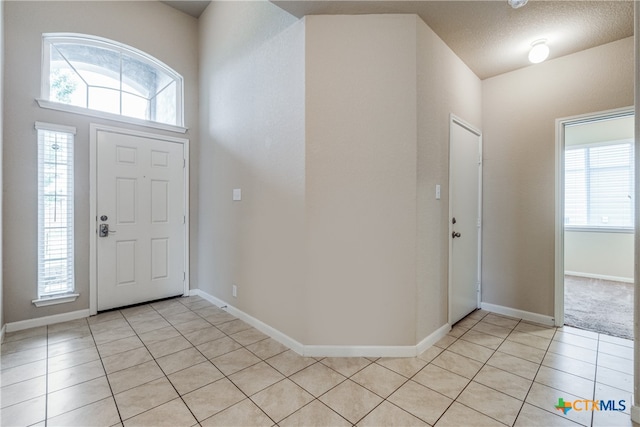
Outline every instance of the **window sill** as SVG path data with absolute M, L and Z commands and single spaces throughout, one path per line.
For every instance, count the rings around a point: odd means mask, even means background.
M 114 121 L 148 127 L 156 129 L 168 131 L 185 134 L 188 129 L 184 127 L 172 125 L 129 117 L 119 115 L 65 104 L 50 101 L 43 99 L 35 99 L 40 108 L 48 109 L 83 115 L 87 116 L 100 118 Z
M 55 296 L 50 297 L 42 298 L 31 301 L 37 307 L 43 307 L 53 305 L 66 303 L 73 302 L 81 295 L 79 294 L 65 294 L 61 295 Z
M 634 234 L 634 228 L 618 227 L 583 227 L 575 226 L 573 227 L 565 226 L 565 232 L 582 232 L 605 233 L 613 233 Z

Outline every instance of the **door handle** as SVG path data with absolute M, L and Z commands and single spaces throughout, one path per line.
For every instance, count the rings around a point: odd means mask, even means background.
M 103 223 L 99 225 L 99 237 L 109 237 L 107 236 L 111 233 L 116 233 L 116 231 L 114 230 L 110 230 L 109 228 L 109 224 L 105 223 Z
M 452 233 L 452 237 L 454 240 L 457 236 L 458 238 L 461 237 L 461 234 L 458 232 L 453 231 Z

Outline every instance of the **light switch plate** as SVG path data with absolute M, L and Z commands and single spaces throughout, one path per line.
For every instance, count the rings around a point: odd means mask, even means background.
M 233 201 L 240 201 L 242 197 L 241 194 L 241 189 L 233 189 Z

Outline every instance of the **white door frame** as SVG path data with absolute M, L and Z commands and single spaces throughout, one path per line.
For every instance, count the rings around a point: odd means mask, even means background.
M 614 118 L 620 116 L 633 115 L 634 111 L 634 106 L 621 108 L 591 113 L 556 119 L 555 162 L 555 255 L 554 281 L 555 283 L 554 304 L 554 323 L 556 327 L 562 327 L 564 323 L 564 236 L 565 232 L 564 221 L 564 156 L 565 146 L 564 142 L 565 126 L 575 124 L 608 118 Z
M 478 250 L 477 273 L 477 298 L 476 307 L 481 308 L 482 274 L 482 209 L 482 179 L 483 175 L 482 146 L 483 140 L 481 131 L 457 116 L 451 113 L 450 118 L 449 151 L 449 198 L 448 217 L 447 221 L 449 225 L 447 236 L 449 242 L 448 249 L 449 250 L 448 259 L 448 322 L 451 326 L 452 319 L 451 318 L 452 311 L 451 306 L 452 297 L 453 257 L 453 242 L 451 238 L 453 227 L 451 220 L 453 216 L 451 190 L 451 180 L 452 182 L 450 158 L 452 127 L 457 124 L 479 137 L 479 148 L 478 179 L 478 209 L 477 213 L 479 222 L 478 229 Z
M 185 250 L 184 269 L 185 267 L 184 290 L 185 295 L 189 294 L 190 284 L 189 261 L 190 257 L 189 250 L 189 139 L 127 129 L 91 123 L 90 128 L 90 212 L 89 225 L 90 247 L 90 278 L 89 289 L 90 315 L 97 315 L 97 284 L 98 280 L 97 271 L 97 156 L 97 136 L 100 131 L 160 140 L 168 142 L 183 144 L 185 165 L 184 170 L 184 197 L 185 229 L 184 234 Z

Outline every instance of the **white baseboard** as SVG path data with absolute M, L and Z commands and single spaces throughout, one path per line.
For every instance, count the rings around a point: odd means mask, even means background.
M 79 310 L 71 312 L 48 316 L 25 320 L 5 324 L 6 332 L 13 332 L 31 328 L 49 325 L 88 317 L 90 316 L 89 308 L 84 310 Z
M 234 307 L 222 300 L 198 289 L 191 289 L 188 295 L 197 295 L 219 307 L 224 307 L 229 313 L 249 324 L 265 334 L 303 356 L 312 357 L 414 357 L 421 353 L 440 339 L 451 329 L 449 324 L 444 325 L 415 346 L 343 346 L 321 345 L 305 345 L 274 328 Z
M 1 326 L 3 327 L 0 330 L 0 345 L 4 340 L 5 332 L 6 328 L 6 324 Z
M 311 357 L 416 357 L 416 346 L 335 346 L 313 345 L 304 346 L 304 356 Z
M 569 271 L 565 271 L 565 275 L 597 279 L 611 281 L 627 283 L 634 283 L 634 279 L 627 277 L 613 276 L 596 274 L 580 272 Z
M 189 295 L 197 295 L 219 307 L 226 307 L 227 312 L 250 325 L 299 354 L 304 356 L 304 345 L 278 330 L 251 316 L 220 299 L 198 289 L 191 289 Z
M 198 296 L 206 300 L 219 307 L 224 307 L 222 306 L 228 305 L 225 302 L 199 289 L 190 289 L 188 295 L 191 296 Z
M 416 356 L 422 353 L 431 347 L 448 333 L 451 329 L 451 324 L 447 323 L 441 327 L 425 338 L 416 345 Z
M 549 326 L 555 326 L 555 321 L 553 317 L 530 312 L 503 306 L 482 302 L 480 307 L 483 309 L 494 313 L 516 318 L 519 318 L 524 320 Z

